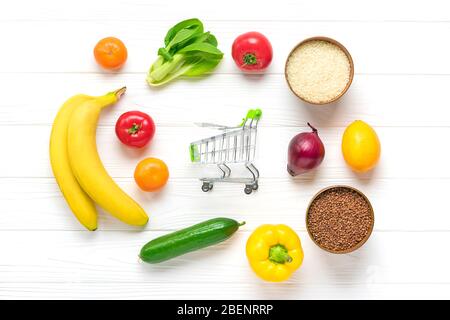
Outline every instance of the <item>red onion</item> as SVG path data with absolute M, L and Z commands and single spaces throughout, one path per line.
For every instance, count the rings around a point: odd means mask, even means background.
M 311 170 L 319 166 L 323 160 L 325 155 L 325 148 L 320 138 L 319 138 L 317 130 L 308 123 L 308 125 L 313 131 L 308 133 L 304 132 L 296 135 L 290 142 L 288 152 L 288 162 L 287 169 L 290 175 L 295 176 Z

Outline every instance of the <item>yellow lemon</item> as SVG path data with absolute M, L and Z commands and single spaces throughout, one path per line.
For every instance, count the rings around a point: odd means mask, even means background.
M 342 150 L 343 156 L 348 165 L 356 172 L 365 172 L 375 167 L 380 157 L 381 149 L 379 138 L 373 128 L 370 125 L 360 120 L 355 121 L 347 127 L 343 135 L 342 142 Z

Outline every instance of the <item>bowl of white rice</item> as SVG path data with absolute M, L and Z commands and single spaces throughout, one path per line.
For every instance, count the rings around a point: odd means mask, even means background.
M 300 42 L 290 53 L 287 59 L 285 67 L 285 76 L 290 89 L 297 97 L 306 102 L 312 104 L 320 105 L 332 103 L 342 97 L 351 85 L 354 74 L 354 66 L 352 58 L 347 49 L 340 43 L 333 39 L 326 37 L 312 37 Z

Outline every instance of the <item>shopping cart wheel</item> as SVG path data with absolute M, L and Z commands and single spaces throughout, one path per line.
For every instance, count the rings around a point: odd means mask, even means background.
M 250 194 L 251 194 L 253 190 L 253 186 L 251 185 L 246 185 L 244 189 L 245 194 L 249 195 Z
M 257 184 L 259 183 L 255 182 L 252 187 L 254 191 L 258 190 L 259 185 Z
M 207 192 L 213 189 L 213 184 L 206 182 L 204 182 L 201 188 L 203 192 Z

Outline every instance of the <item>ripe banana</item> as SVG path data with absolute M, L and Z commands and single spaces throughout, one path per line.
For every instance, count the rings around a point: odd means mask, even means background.
M 53 172 L 60 189 L 68 204 L 74 214 L 81 224 L 89 230 L 93 231 L 97 229 L 97 212 L 94 203 L 82 189 L 72 172 L 69 161 L 67 145 L 68 127 L 70 118 L 74 110 L 83 103 L 93 98 L 86 95 L 76 95 L 67 100 L 62 106 L 54 120 L 50 140 L 50 159 Z
M 124 192 L 119 187 L 108 174 L 103 165 L 98 154 L 96 143 L 96 129 L 99 116 L 102 109 L 113 104 L 118 101 L 125 92 L 126 87 L 118 90 L 85 102 L 75 109 L 70 119 L 68 134 L 68 150 L 69 158 L 72 170 L 78 181 L 87 194 L 98 204 L 104 209 L 120 220 L 131 225 L 142 226 L 148 222 L 148 217 L 143 209 L 130 197 Z

